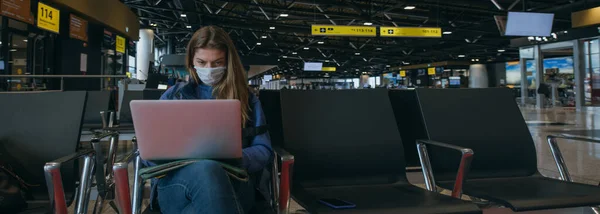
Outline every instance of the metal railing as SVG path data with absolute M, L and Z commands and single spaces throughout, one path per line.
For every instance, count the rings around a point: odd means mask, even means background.
M 51 78 L 60 78 L 60 90 L 63 91 L 64 89 L 64 79 L 67 78 L 108 78 L 123 79 L 128 78 L 127 75 L 0 75 L 0 78 L 34 78 L 32 79 L 38 78 L 42 78 L 42 79 L 46 78 L 50 79 Z M 127 88 L 127 84 L 125 83 L 124 82 L 125 88 Z M 102 82 L 101 84 L 101 89 L 102 87 Z

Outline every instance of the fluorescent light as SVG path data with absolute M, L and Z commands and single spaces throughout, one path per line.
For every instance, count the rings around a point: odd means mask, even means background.
M 272 30 L 275 30 L 275 27 L 272 26 L 268 29 Z
M 504 52 L 506 51 L 503 49 L 499 49 L 498 52 L 501 52 L 499 53 Z
M 324 44 L 324 42 L 323 41 L 319 41 L 318 44 Z
M 364 25 L 369 26 L 373 25 L 373 23 L 371 22 L 364 22 Z
M 532 36 L 529 36 L 528 39 L 530 41 L 534 40 L 536 39 Z
M 26 39 L 22 41 L 27 42 L 29 41 Z
M 296 52 L 292 52 L 293 55 L 296 55 L 298 53 Z
M 458 55 L 459 58 L 463 58 L 467 56 L 460 54 L 462 55 Z
M 357 56 L 361 54 L 357 52 L 354 54 L 357 55 Z
M 268 37 L 264 35 L 260 37 L 263 39 L 266 39 Z
M 325 60 L 325 62 L 331 62 L 329 60 Z
M 386 65 L 387 68 L 392 67 L 390 65 Z
M 407 10 L 412 10 L 416 8 L 415 6 L 405 6 L 404 9 Z
M 471 43 L 471 41 L 470 40 L 465 38 L 465 40 L 467 43 Z
M 472 62 L 476 61 L 474 60 L 476 59 L 471 59 Z
M 282 56 L 282 58 L 289 58 L 286 56 Z
M 186 27 L 187 29 L 191 29 L 193 27 L 191 25 L 187 25 Z
M 479 61 L 479 59 L 475 59 L 475 61 Z
M 180 13 L 180 17 L 187 17 L 187 15 L 182 13 L 181 15 Z
M 16 52 L 18 50 L 16 49 L 10 49 L 10 52 Z
M 355 71 L 359 71 L 359 69 L 355 69 Z
M 444 31 L 443 34 L 445 35 L 449 35 L 453 33 L 450 31 Z
M 259 42 L 255 44 L 258 45 L 259 45 L 259 46 L 263 44 Z
M 383 49 L 381 48 L 376 48 L 376 50 L 380 51 L 381 50 Z
M 367 62 L 367 59 L 365 58 L 362 59 L 366 62 Z
M 302 48 L 305 50 L 309 50 L 311 48 L 307 47 Z
M 279 17 L 287 17 L 290 15 L 283 13 L 279 15 L 281 16 Z

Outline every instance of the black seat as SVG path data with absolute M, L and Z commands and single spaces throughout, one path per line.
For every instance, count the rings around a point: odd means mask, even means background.
M 124 128 L 129 128 L 133 129 L 133 121 L 131 113 L 130 102 L 133 100 L 143 100 L 144 98 L 144 92 L 142 91 L 125 91 L 123 97 L 121 105 L 120 103 L 119 118 L 119 127 Z
M 482 213 L 476 205 L 410 185 L 406 177 L 403 145 L 394 118 L 387 90 L 378 89 L 374 90 L 306 91 L 285 90 L 281 92 L 281 99 L 284 139 L 285 137 L 284 149 L 294 156 L 292 197 L 310 213 Z M 323 198 L 336 198 L 356 204 L 356 208 L 344 210 L 335 210 L 317 202 Z
M 274 146 L 281 146 L 284 141 L 283 138 L 282 122 L 281 113 L 281 109 L 280 92 L 277 90 L 261 90 L 260 93 L 259 99 L 261 103 L 263 111 L 269 127 L 269 134 L 271 138 L 271 144 Z
M 501 87 L 493 89 L 417 89 L 416 94 L 418 98 L 422 116 L 428 135 L 428 139 L 462 147 L 472 148 L 474 154 L 472 164 L 463 188 L 465 194 L 488 200 L 509 207 L 515 211 L 523 211 L 600 205 L 600 187 L 573 183 L 542 177 L 537 169 L 536 149 L 532 137 L 510 90 Z M 438 185 L 447 188 L 451 188 L 456 176 L 459 156 L 449 153 L 444 149 L 436 147 L 428 148 L 434 175 Z
M 84 123 L 83 128 L 103 128 L 102 121 L 102 117 L 100 112 L 109 110 L 110 100 L 111 91 L 88 91 L 88 95 L 85 112 L 84 117 Z
M 407 167 L 419 167 L 420 165 L 419 159 L 415 142 L 418 139 L 425 139 L 427 135 L 421 116 L 415 91 L 413 90 L 389 90 L 389 95 L 394 114 L 404 147 L 406 164 Z
M 159 100 L 162 95 L 166 90 L 162 89 L 149 89 L 147 88 L 143 90 L 143 99 L 146 100 Z
M 26 198 L 30 203 L 30 212 L 40 213 L 39 205 L 50 205 L 48 189 L 45 178 L 44 169 L 46 163 L 55 161 L 60 158 L 75 154 L 78 146 L 86 102 L 86 92 L 43 92 L 39 93 L 0 93 L 0 101 L 3 105 L 0 116 L 4 122 L 0 123 L 0 146 L 7 150 L 7 154 L 16 160 L 6 160 L 13 168 L 14 172 L 28 182 L 37 185 L 28 189 Z M 67 205 L 71 203 L 75 195 L 76 184 L 79 180 L 77 166 L 77 161 L 72 161 L 61 164 L 60 170 Z

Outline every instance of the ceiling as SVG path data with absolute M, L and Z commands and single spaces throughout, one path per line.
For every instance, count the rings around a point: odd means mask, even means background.
M 299 71 L 304 61 L 323 61 L 325 66 L 338 66 L 335 76 L 355 75 L 359 72 L 382 72 L 388 67 L 452 60 L 463 60 L 478 59 L 485 62 L 507 61 L 518 58 L 518 49 L 509 48 L 510 38 L 501 36 L 495 23 L 494 15 L 506 15 L 507 11 L 526 11 L 555 13 L 553 32 L 570 29 L 571 24 L 570 19 L 572 12 L 600 5 L 600 0 L 454 0 L 450 1 L 436 0 L 369 0 L 365 1 L 349 0 L 233 0 L 226 1 L 211 0 L 125 0 L 124 2 L 139 16 L 142 27 L 154 29 L 157 46 L 166 45 L 167 40 L 175 41 L 177 52 L 182 52 L 193 31 L 205 25 L 217 25 L 228 31 L 242 56 L 255 55 L 280 59 L 278 67 L 270 72 L 277 72 L 291 74 Z M 441 27 L 443 31 L 453 32 L 438 39 L 412 38 L 394 38 L 328 37 L 310 35 L 310 25 L 315 24 L 344 25 L 364 25 L 365 21 L 377 26 L 404 26 Z M 415 6 L 412 10 L 405 9 L 406 6 Z M 316 75 L 320 74 L 313 72 L 307 72 Z M 287 18 L 280 15 L 287 14 Z

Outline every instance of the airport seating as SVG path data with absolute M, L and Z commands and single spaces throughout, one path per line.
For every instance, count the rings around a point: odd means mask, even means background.
M 420 163 L 417 151 L 416 144 L 411 142 L 416 142 L 417 139 L 423 139 L 427 137 L 427 134 L 422 120 L 420 116 L 420 111 L 415 91 L 413 90 L 389 90 L 389 96 L 398 128 L 403 142 L 405 154 L 405 159 L 407 167 L 420 168 Z
M 76 195 L 78 195 L 76 210 L 81 211 L 87 209 L 91 178 L 91 169 L 93 168 L 94 150 L 77 150 L 78 146 L 86 102 L 87 92 L 38 92 L 36 93 L 0 93 L 0 102 L 3 106 L 0 112 L 0 117 L 3 122 L 0 125 L 0 144 L 7 150 L 7 154 L 15 158 L 11 164 L 15 172 L 27 182 L 36 185 L 27 189 L 28 210 L 24 213 L 41 213 L 45 212 L 60 213 L 67 213 L 67 208 L 73 201 Z M 84 158 L 81 176 L 79 175 L 78 160 Z M 75 194 L 77 181 L 79 184 L 79 193 Z
M 131 113 L 131 109 L 129 105 L 132 100 L 143 100 L 144 98 L 144 92 L 142 91 L 125 91 L 123 97 L 122 101 L 120 105 L 119 114 L 118 127 L 122 129 L 133 129 L 133 121 Z
M 480 209 L 474 204 L 414 186 L 408 182 L 405 171 L 404 148 L 394 117 L 387 90 L 377 89 L 374 90 L 307 91 L 285 90 L 281 91 L 281 107 L 283 122 L 284 143 L 282 149 L 276 149 L 278 155 L 293 156 L 293 169 L 282 170 L 280 187 L 283 193 L 288 191 L 282 183 L 290 183 L 289 176 L 293 170 L 291 196 L 310 213 L 481 213 Z M 356 204 L 356 208 L 344 210 L 335 210 L 317 202 L 323 198 L 336 198 Z M 282 203 L 288 199 L 284 193 Z
M 424 89 L 416 89 L 416 95 L 428 138 L 418 141 L 418 146 L 422 155 L 423 172 L 431 190 L 435 190 L 435 184 L 448 189 L 457 188 L 454 184 L 455 180 L 465 180 L 462 192 L 467 195 L 486 200 L 494 204 L 508 207 L 515 211 L 524 211 L 587 206 L 594 206 L 600 204 L 600 187 L 567 182 L 544 177 L 538 172 L 536 150 L 532 137 L 510 90 L 502 87 L 492 89 L 458 89 L 454 90 Z M 468 175 L 465 170 L 459 172 L 458 161 L 465 158 L 456 152 L 448 152 L 457 147 L 471 148 L 474 154 Z M 456 195 L 460 197 L 460 192 L 455 191 Z
M 102 118 L 103 114 L 100 112 L 107 112 L 111 109 L 109 109 L 111 95 L 110 91 L 88 91 L 88 95 L 84 117 L 83 128 L 86 129 L 100 129 L 104 128 L 104 124 L 107 118 Z
M 269 133 L 271 138 L 271 144 L 274 146 L 282 146 L 283 141 L 283 135 L 281 114 L 280 90 L 261 90 L 260 93 L 259 99 L 261 103 L 269 129 Z

